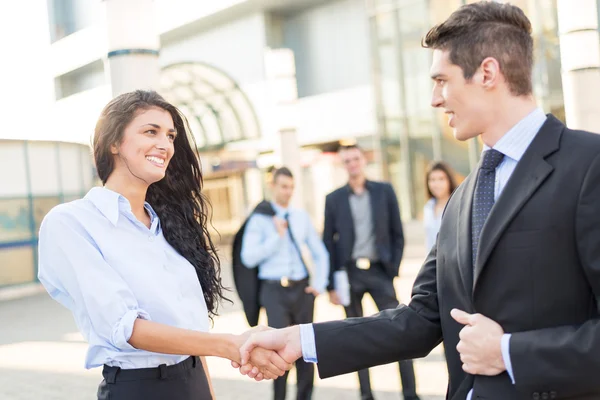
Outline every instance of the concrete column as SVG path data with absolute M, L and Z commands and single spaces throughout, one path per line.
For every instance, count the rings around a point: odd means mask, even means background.
M 303 207 L 304 203 L 300 158 L 300 149 L 297 138 L 295 105 L 297 100 L 297 84 L 295 72 L 295 64 L 293 51 L 286 48 L 268 49 L 265 55 L 265 69 L 274 112 L 277 133 L 276 137 L 275 152 L 280 162 L 280 166 L 287 166 L 294 175 L 296 184 L 292 205 L 298 207 Z
M 291 170 L 295 178 L 295 186 L 294 195 L 292 199 L 292 206 L 305 208 L 305 204 L 303 183 L 302 170 L 300 162 L 300 148 L 298 144 L 296 130 L 292 128 L 287 128 L 279 131 L 277 147 L 277 151 L 280 155 L 281 159 L 281 165 L 285 166 Z
M 253 168 L 245 170 L 243 180 L 244 178 L 244 184 L 246 196 L 246 204 L 242 205 L 242 207 L 248 207 L 246 208 L 242 208 L 240 211 L 242 216 L 247 216 L 258 203 L 265 197 L 263 191 L 264 184 L 263 183 L 263 177 L 259 169 Z
M 160 45 L 157 26 L 154 13 L 154 0 L 104 0 L 106 8 L 106 15 L 108 39 L 108 46 L 107 63 L 113 96 L 139 89 L 158 89 L 159 79 L 159 68 L 158 57 Z
M 600 40 L 598 28 L 598 17 L 597 0 L 557 0 L 557 11 L 559 27 L 563 90 L 566 118 L 568 125 L 572 128 L 600 132 L 600 102 L 598 102 L 598 93 L 600 93 Z

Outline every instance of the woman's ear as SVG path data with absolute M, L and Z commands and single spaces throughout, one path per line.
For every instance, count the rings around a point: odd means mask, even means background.
M 119 152 L 118 148 L 116 144 L 113 144 L 110 146 L 111 152 L 113 155 L 117 155 Z

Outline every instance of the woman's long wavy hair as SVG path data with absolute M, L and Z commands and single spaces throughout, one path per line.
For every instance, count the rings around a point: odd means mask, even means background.
M 137 90 L 117 97 L 105 106 L 96 125 L 93 141 L 94 158 L 99 177 L 104 185 L 113 171 L 115 164 L 114 157 L 111 151 L 111 145 L 122 143 L 125 129 L 140 111 L 156 108 L 162 109 L 170 113 L 178 134 L 174 142 L 174 154 L 168 165 L 164 179 L 150 185 L 145 199 L 153 208 L 159 217 L 163 234 L 168 243 L 193 265 L 201 285 L 210 317 L 217 315 L 218 304 L 224 297 L 223 293 L 224 289 L 220 276 L 220 262 L 207 228 L 209 222 L 210 204 L 202 192 L 203 179 L 197 149 L 186 118 L 179 110 L 154 91 Z

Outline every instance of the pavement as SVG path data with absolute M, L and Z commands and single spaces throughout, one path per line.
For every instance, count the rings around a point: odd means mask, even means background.
M 95 399 L 97 387 L 102 378 L 100 369 L 84 370 L 83 363 L 87 346 L 79 333 L 70 313 L 37 288 L 28 288 L 24 296 L 0 296 L 0 400 L 74 400 Z M 227 360 L 209 357 L 208 361 L 216 396 L 218 400 L 272 399 L 272 382 L 254 382 L 242 376 L 230 366 Z M 447 384 L 447 372 L 441 348 L 437 347 L 427 358 L 415 361 L 418 389 L 422 400 L 444 400 Z M 359 399 L 357 375 L 353 373 L 323 380 L 316 378 L 313 400 L 326 400 Z M 371 368 L 372 386 L 376 400 L 402 399 L 397 363 Z M 409 299 L 412 284 L 424 257 L 424 250 L 418 242 L 407 245 L 399 279 L 395 283 L 399 299 Z M 238 299 L 233 292 L 229 295 L 234 301 L 233 305 L 224 304 L 214 323 L 213 332 L 242 333 L 247 327 Z M 326 296 L 320 296 L 316 301 L 315 322 L 344 318 L 343 309 L 330 304 Z M 222 257 L 224 284 L 233 287 L 228 260 L 228 250 L 224 248 Z M 295 374 L 293 370 L 288 380 L 288 399 L 295 398 Z M 365 302 L 365 315 L 378 311 L 369 296 Z M 260 323 L 267 323 L 264 314 Z

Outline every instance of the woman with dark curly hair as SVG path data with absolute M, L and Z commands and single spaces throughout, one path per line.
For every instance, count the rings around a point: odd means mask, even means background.
M 208 204 L 202 193 L 202 175 L 197 152 L 186 120 L 179 110 L 153 91 L 136 91 L 118 96 L 103 109 L 95 130 L 93 149 L 98 175 L 104 186 L 91 189 L 83 199 L 57 206 L 44 218 L 39 235 L 39 278 L 51 296 L 73 312 L 78 326 L 89 345 L 85 363 L 86 368 L 102 366 L 104 379 L 98 388 L 98 399 L 126 400 L 178 399 L 212 399 L 212 388 L 204 356 L 218 356 L 239 362 L 239 348 L 249 335 L 208 334 L 209 318 L 216 315 L 218 302 L 224 299 L 218 256 L 207 230 Z M 261 349 L 251 362 L 255 367 L 256 379 L 279 377 L 291 367 L 275 354 Z

